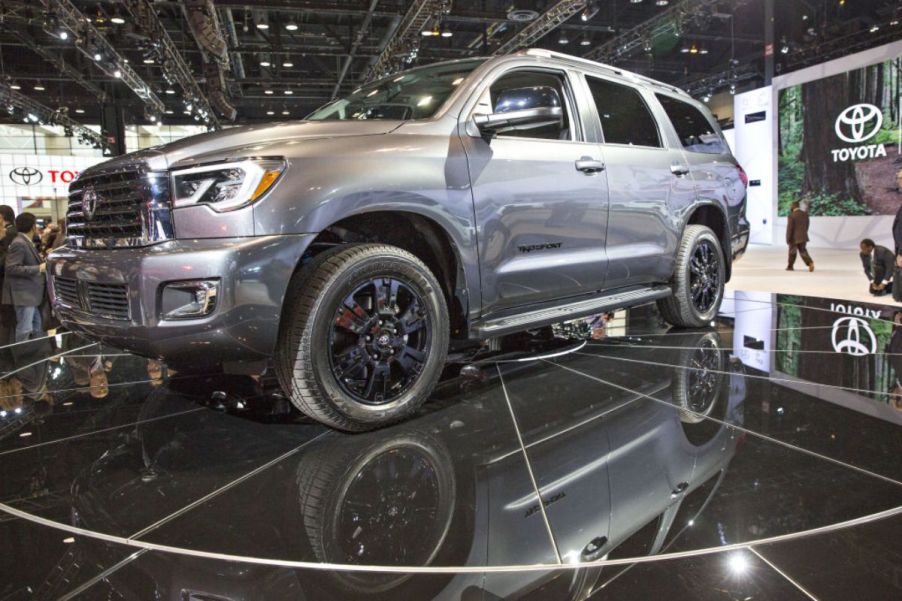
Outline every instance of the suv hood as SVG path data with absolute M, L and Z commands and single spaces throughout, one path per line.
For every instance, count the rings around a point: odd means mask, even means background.
M 305 140 L 346 136 L 377 135 L 387 133 L 402 125 L 404 121 L 378 120 L 364 121 L 296 121 L 239 126 L 189 137 L 167 144 L 149 148 L 121 156 L 93 167 L 85 171 L 106 170 L 138 161 L 146 162 L 152 170 L 165 170 L 179 163 L 192 163 L 221 158 L 224 154 L 234 156 L 254 154 L 255 146 L 268 145 L 278 141 L 292 140 Z

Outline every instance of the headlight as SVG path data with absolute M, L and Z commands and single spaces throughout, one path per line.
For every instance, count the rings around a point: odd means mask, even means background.
M 177 170 L 172 173 L 173 204 L 175 208 L 199 204 L 207 204 L 216 211 L 227 211 L 237 209 L 252 203 L 262 196 L 273 186 L 285 169 L 285 161 L 273 159 L 249 159 L 235 162 L 214 164 Z

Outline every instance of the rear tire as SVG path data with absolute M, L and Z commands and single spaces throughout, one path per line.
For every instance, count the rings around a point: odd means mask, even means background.
M 678 251 L 671 285 L 673 293 L 669 298 L 658 300 L 658 307 L 664 319 L 676 327 L 697 328 L 706 326 L 714 319 L 720 307 L 723 298 L 726 268 L 724 256 L 719 239 L 711 229 L 702 225 L 688 225 L 685 229 Z
M 347 431 L 365 431 L 399 421 L 413 413 L 430 395 L 443 369 L 449 342 L 449 318 L 445 300 L 437 279 L 417 257 L 399 248 L 381 244 L 344 245 L 322 253 L 293 278 L 289 288 L 276 355 L 276 371 L 282 388 L 295 407 L 310 417 L 332 427 Z

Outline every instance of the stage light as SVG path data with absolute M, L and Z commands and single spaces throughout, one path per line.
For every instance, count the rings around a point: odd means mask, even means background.
M 173 95 L 176 93 L 174 89 L 170 88 L 165 89 L 165 93 L 169 95 Z
M 638 4 L 642 2 L 644 0 L 631 0 L 629 1 L 633 4 Z
M 656 6 L 663 7 L 669 5 L 669 0 L 656 0 Z
M 122 77 L 122 73 L 120 69 L 116 69 L 113 73 L 113 76 L 118 79 Z
M 291 115 L 289 114 L 291 113 L 287 110 L 283 110 L 281 114 L 285 116 Z
M 441 29 L 441 37 L 448 38 L 452 37 L 453 36 L 453 32 L 446 26 L 448 25 L 443 25 Z
M 273 95 L 274 93 L 274 91 L 270 89 L 266 89 L 265 91 L 264 89 L 264 94 L 269 95 Z
M 292 95 L 293 93 L 293 91 L 289 89 L 286 89 L 284 92 L 285 95 Z
M 297 31 L 300 27 L 295 23 L 292 22 L 285 25 L 285 29 L 289 31 Z
M 143 63 L 146 64 L 151 65 L 155 63 L 155 60 L 152 58 L 148 58 L 150 57 L 143 59 Z
M 275 114 L 275 112 L 271 110 L 270 110 L 265 113 L 270 116 L 271 116 Z
M 581 38 L 580 42 L 580 46 L 590 46 L 591 42 L 590 38 L 586 35 L 585 35 Z
M 568 44 L 569 40 L 566 34 L 567 33 L 562 32 L 559 37 L 558 42 L 559 44 L 564 45 Z
M 590 20 L 596 16 L 599 11 L 598 3 L 592 2 L 585 7 L 580 16 L 581 21 L 586 22 Z
M 294 67 L 294 63 L 286 60 L 286 61 L 282 63 L 282 67 L 286 68 L 290 68 Z
M 874 24 L 869 30 L 870 33 L 875 33 L 879 31 L 879 26 L 876 24 Z
M 34 85 L 33 89 L 36 91 L 45 91 L 45 86 L 39 82 Z
M 745 553 L 741 552 L 733 552 L 728 559 L 728 566 L 730 571 L 733 575 L 740 576 L 744 575 L 749 569 L 750 565 Z
M 99 51 L 95 51 L 92 56 L 93 60 L 97 61 L 95 62 L 99 62 L 103 59 L 103 54 Z
M 256 24 L 257 29 L 263 30 L 267 30 L 269 29 L 269 25 L 265 22 L 261 22 Z
M 13 90 L 21 90 L 21 85 L 20 85 L 16 83 L 12 83 L 8 86 Z
M 76 108 L 75 111 L 78 114 L 84 114 L 85 112 L 85 110 L 81 108 Z
M 125 23 L 125 19 L 120 16 L 115 16 L 110 19 L 111 23 L 115 24 L 120 25 Z

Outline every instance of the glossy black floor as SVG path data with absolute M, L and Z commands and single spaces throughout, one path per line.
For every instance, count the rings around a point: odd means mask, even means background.
M 299 417 L 263 378 L 190 375 L 67 334 L 5 349 L 0 405 L 0 600 L 91 599 L 218 601 L 245 599 L 464 599 L 902 599 L 902 407 L 895 393 L 902 338 L 891 308 L 817 299 L 738 292 L 730 295 L 717 322 L 708 331 L 667 331 L 651 306 L 496 341 L 448 372 L 435 396 L 414 419 L 387 429 L 353 436 L 335 432 Z

